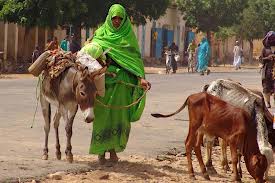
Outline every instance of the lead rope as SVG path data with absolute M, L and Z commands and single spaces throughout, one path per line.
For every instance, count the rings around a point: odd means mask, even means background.
M 100 104 L 102 106 L 106 108 L 115 109 L 124 109 L 129 108 L 135 105 L 141 101 L 145 96 L 149 89 L 146 89 L 143 93 L 143 95 L 137 99 L 137 100 L 130 104 L 125 106 L 114 106 L 105 104 L 96 98 L 95 97 L 96 102 Z M 118 81 L 117 83 L 126 85 L 127 86 L 138 88 L 143 88 L 140 86 L 129 83 L 126 83 L 122 81 Z
M 35 111 L 34 113 L 32 122 L 30 128 L 33 128 L 34 123 L 36 114 L 37 113 L 38 103 L 38 102 L 40 98 L 40 94 L 43 78 L 42 74 L 41 73 L 38 78 L 38 81 L 36 87 L 36 104 Z

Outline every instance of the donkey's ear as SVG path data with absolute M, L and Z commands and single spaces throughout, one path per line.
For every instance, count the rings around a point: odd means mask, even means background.
M 107 68 L 107 66 L 104 67 L 96 71 L 91 73 L 90 76 L 91 79 L 94 79 L 95 76 L 100 75 L 106 72 Z

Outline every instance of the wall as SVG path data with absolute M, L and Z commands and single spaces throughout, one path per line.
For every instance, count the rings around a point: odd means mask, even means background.
M 175 8 L 171 7 L 167 9 L 166 14 L 162 16 L 157 20 L 147 20 L 145 25 L 144 26 L 144 27 L 141 25 L 136 28 L 135 26 L 134 30 L 136 33 L 141 50 L 144 57 L 152 57 L 152 52 L 156 51 L 152 48 L 152 28 L 155 28 L 159 30 L 161 29 L 165 29 L 169 31 L 173 32 L 174 37 L 172 38 L 175 43 L 179 46 L 179 50 L 181 51 L 184 49 L 185 33 L 185 22 L 182 17 L 181 13 Z

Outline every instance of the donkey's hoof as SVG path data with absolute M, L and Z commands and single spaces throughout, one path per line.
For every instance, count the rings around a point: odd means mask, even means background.
M 59 152 L 57 152 L 56 155 L 57 160 L 61 160 L 61 153 Z
M 203 175 L 204 179 L 209 180 L 210 180 L 210 178 L 208 174 L 207 173 L 203 173 Z
M 192 175 L 189 175 L 190 180 L 191 180 L 195 181 L 196 179 L 194 174 L 190 174 Z
M 42 160 L 48 160 L 48 155 L 43 154 L 45 155 L 42 156 Z
M 67 155 L 66 158 L 69 163 L 72 163 L 73 161 L 73 155 Z

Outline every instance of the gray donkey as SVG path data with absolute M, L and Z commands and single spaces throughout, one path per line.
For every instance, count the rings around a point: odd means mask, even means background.
M 48 138 L 50 129 L 51 117 L 51 104 L 55 105 L 57 109 L 53 119 L 56 137 L 56 156 L 59 161 L 61 157 L 59 138 L 59 133 L 58 129 L 61 115 L 67 125 L 65 127 L 67 139 L 67 144 L 65 152 L 67 161 L 71 163 L 73 160 L 72 147 L 71 143 L 72 131 L 73 122 L 79 106 L 84 115 L 85 122 L 89 123 L 93 121 L 94 117 L 94 114 L 92 109 L 94 105 L 94 101 L 97 91 L 94 80 L 96 76 L 100 75 L 106 72 L 106 67 L 91 73 L 88 72 L 88 68 L 73 66 L 68 68 L 55 79 L 51 79 L 49 75 L 46 74 L 42 82 L 42 86 L 40 94 L 40 101 L 43 115 L 45 122 L 44 130 L 45 132 L 45 142 L 44 151 L 42 159 L 47 161 L 48 157 Z

